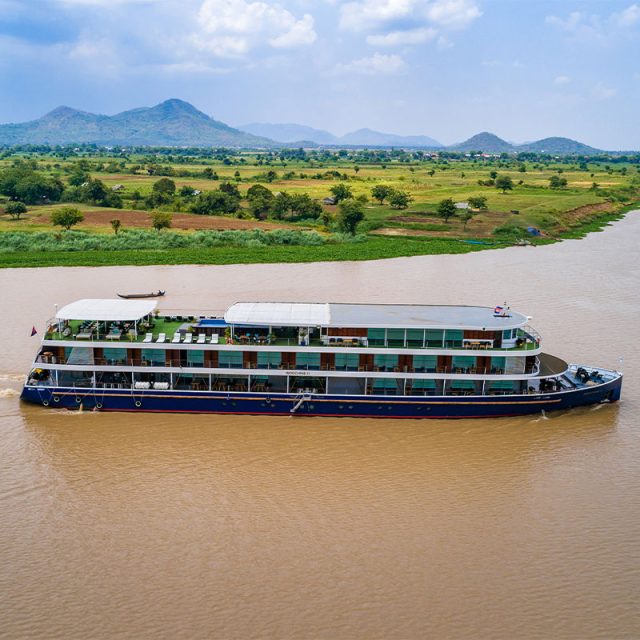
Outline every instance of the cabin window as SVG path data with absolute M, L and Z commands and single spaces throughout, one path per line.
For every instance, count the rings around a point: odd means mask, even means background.
M 117 364 L 126 363 L 127 359 L 127 350 L 122 348 L 103 348 L 103 357 L 105 361 L 109 364 Z
M 377 329 L 368 329 L 367 333 L 368 341 L 369 346 L 384 346 L 385 342 L 385 329 L 375 328 Z
M 500 372 L 504 372 L 506 361 L 506 357 L 491 357 L 491 372 L 493 373 Z
M 335 365 L 336 369 L 351 370 L 357 370 L 359 363 L 359 354 L 353 353 L 336 353 L 335 356 Z
M 224 367 L 243 368 L 243 355 L 241 351 L 224 351 L 222 350 L 218 352 L 218 361 L 220 367 Z
M 437 364 L 437 356 L 425 355 L 413 355 L 413 367 L 414 371 L 420 372 L 435 371 Z
M 453 379 L 450 384 L 450 389 L 456 391 L 471 391 L 475 390 L 475 384 L 473 380 L 469 380 Z
M 371 392 L 374 394 L 395 395 L 398 390 L 398 382 L 394 379 L 380 378 L 376 378 L 372 383 L 371 388 Z
M 376 354 L 374 357 L 374 365 L 381 370 L 388 371 L 393 371 L 398 365 L 398 354 Z
M 412 391 L 428 391 L 435 390 L 436 386 L 436 381 L 429 379 L 418 379 L 416 380 L 411 380 L 407 381 L 407 389 L 411 388 Z
M 320 369 L 320 361 L 321 357 L 320 353 L 316 353 L 312 352 L 308 353 L 300 352 L 296 354 L 296 368 L 307 369 Z
M 427 329 L 425 333 L 426 342 L 428 347 L 442 347 L 443 345 L 444 334 L 443 330 L 431 329 Z
M 445 342 L 447 347 L 462 347 L 463 332 L 462 330 L 458 330 L 448 329 L 445 334 Z
M 204 351 L 200 350 L 187 350 L 187 362 L 189 366 L 195 366 L 204 367 Z
M 387 329 L 387 344 L 390 346 L 404 346 L 404 339 L 405 329 L 400 329 L 395 328 L 393 329 Z
M 148 363 L 153 366 L 164 366 L 165 364 L 166 351 L 161 349 L 143 349 L 141 352 L 141 357 L 143 361 Z
M 455 372 L 459 373 L 463 372 L 465 373 L 476 366 L 476 358 L 473 356 L 453 356 L 452 361 L 452 367 Z
M 510 329 L 508 330 L 503 330 L 502 335 L 504 340 L 516 339 L 517 335 L 517 329 Z
M 424 329 L 407 329 L 406 333 L 407 337 L 407 347 L 422 347 L 424 343 Z
M 83 347 L 73 347 L 67 357 L 67 364 L 81 365 L 88 364 L 93 364 L 93 351 L 91 348 Z
M 258 352 L 257 357 L 257 365 L 262 368 L 277 367 L 281 365 L 282 361 L 282 354 L 279 352 Z

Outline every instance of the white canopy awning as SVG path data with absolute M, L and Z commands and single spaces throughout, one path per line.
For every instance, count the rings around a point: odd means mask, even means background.
M 153 312 L 157 306 L 157 302 L 152 300 L 89 299 L 82 299 L 65 306 L 58 311 L 56 318 L 60 320 L 82 320 L 105 321 L 136 321 Z
M 224 315 L 227 324 L 241 325 L 246 324 L 256 325 L 287 326 L 324 326 L 329 324 L 330 317 L 329 305 L 324 303 L 236 303 L 230 307 Z

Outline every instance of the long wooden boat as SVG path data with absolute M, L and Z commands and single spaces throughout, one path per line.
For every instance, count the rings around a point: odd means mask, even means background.
M 220 317 L 163 315 L 152 300 L 81 300 L 63 307 L 47 325 L 43 340 L 23 387 L 22 400 L 50 407 L 104 411 L 125 411 L 407 418 L 471 418 L 522 415 L 618 401 L 621 394 L 622 374 L 614 369 L 572 364 L 541 351 L 541 337 L 529 324 L 530 318 L 504 307 L 363 304 L 235 303 Z M 567 324 L 567 333 L 576 329 Z
M 117 293 L 118 297 L 124 299 L 139 299 L 150 298 L 161 297 L 165 295 L 165 291 L 160 290 L 154 294 L 153 292 L 149 293 L 143 293 L 123 294 Z

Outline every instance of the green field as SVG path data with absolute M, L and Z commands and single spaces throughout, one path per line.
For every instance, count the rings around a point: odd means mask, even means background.
M 69 200 L 68 178 L 80 170 L 104 184 L 109 192 L 118 184 L 119 207 L 103 207 L 94 202 L 66 202 L 32 205 L 19 221 L 0 214 L 0 267 L 65 265 L 299 262 L 334 260 L 359 260 L 441 253 L 460 253 L 509 246 L 524 238 L 534 244 L 551 242 L 601 228 L 640 201 L 640 158 L 578 158 L 518 157 L 468 158 L 463 156 L 433 157 L 417 152 L 308 152 L 304 154 L 229 152 L 179 154 L 163 150 L 155 154 L 90 150 L 33 152 L 5 151 L 0 158 L 0 176 L 18 162 L 32 162 L 40 175 L 58 179 L 68 189 L 61 198 Z M 355 196 L 368 196 L 356 242 L 337 233 L 338 207 L 324 205 L 323 219 L 253 219 L 244 195 L 254 184 L 262 184 L 274 193 L 307 194 L 317 202 L 330 195 L 332 186 L 347 185 Z M 235 215 L 198 215 L 190 211 L 194 199 L 177 196 L 181 187 L 188 186 L 203 192 L 216 191 L 224 180 L 236 184 L 243 198 Z M 156 182 L 166 176 L 176 184 L 176 196 L 154 208 L 172 213 L 171 231 L 132 232 L 152 227 L 148 198 Z M 486 197 L 487 210 L 477 210 L 466 224 L 456 215 L 446 223 L 438 214 L 438 204 L 445 198 L 461 203 L 478 196 Z M 407 208 L 396 209 L 371 199 L 371 188 L 383 184 L 405 192 L 413 198 Z M 64 205 L 80 208 L 85 219 L 69 232 L 53 228 L 50 213 Z M 269 244 L 251 235 L 254 228 L 268 233 L 285 230 L 309 231 L 322 238 L 310 245 L 295 234 L 283 244 Z M 99 250 L 86 250 L 87 236 L 113 236 L 110 220 L 118 218 L 122 225 L 117 244 L 106 237 Z M 238 230 L 237 238 L 222 236 L 215 246 L 202 246 L 201 235 L 206 231 Z M 514 189 L 505 194 L 487 183 L 492 173 L 512 178 Z M 552 175 L 566 179 L 565 188 L 549 188 Z M 55 241 L 42 248 L 42 233 L 54 234 Z M 151 233 L 169 234 L 160 248 Z M 537 227 L 543 235 L 533 238 L 526 227 Z M 0 212 L 10 200 L 0 195 Z M 204 177 L 204 171 L 217 176 L 217 180 Z M 32 247 L 24 234 L 34 234 Z

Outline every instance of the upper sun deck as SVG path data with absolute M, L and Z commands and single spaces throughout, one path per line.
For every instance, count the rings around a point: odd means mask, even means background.
M 494 308 L 474 306 L 419 305 L 401 304 L 356 304 L 334 303 L 239 302 L 231 306 L 223 316 L 228 325 L 317 327 L 334 328 L 401 328 L 479 330 L 486 331 L 512 329 L 524 326 L 529 319 L 526 315 L 507 309 L 504 315 L 495 315 Z

